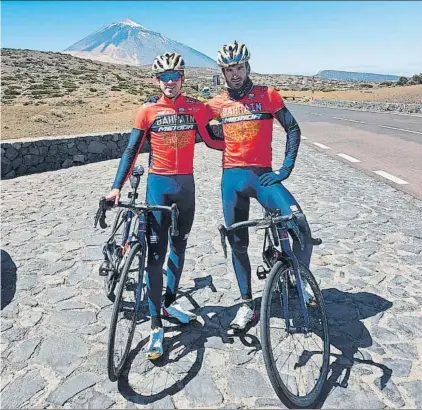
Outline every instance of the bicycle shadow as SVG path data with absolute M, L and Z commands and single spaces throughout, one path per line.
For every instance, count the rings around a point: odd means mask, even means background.
M 3 310 L 13 299 L 15 295 L 16 291 L 17 273 L 16 275 L 17 270 L 16 266 L 8 252 L 1 250 L 1 310 Z
M 204 362 L 205 349 L 210 341 L 223 344 L 233 344 L 236 338 L 246 347 L 251 347 L 256 351 L 261 350 L 261 343 L 254 333 L 256 324 L 243 332 L 235 334 L 228 333 L 229 324 L 233 319 L 240 304 L 238 303 L 228 307 L 216 306 L 200 306 L 195 299 L 195 291 L 208 287 L 213 292 L 217 292 L 211 276 L 195 279 L 192 287 L 179 293 L 178 298 L 184 297 L 191 303 L 196 313 L 202 317 L 204 324 L 195 322 L 189 325 L 183 325 L 167 322 L 165 327 L 164 356 L 158 360 L 150 363 L 146 358 L 139 360 L 148 341 L 149 330 L 130 353 L 124 372 L 118 382 L 118 390 L 126 400 L 138 404 L 147 405 L 178 393 L 199 374 Z M 336 387 L 347 388 L 352 368 L 357 364 L 366 364 L 382 369 L 381 388 L 385 386 L 392 374 L 392 370 L 385 365 L 356 357 L 360 349 L 369 348 L 373 343 L 371 335 L 361 320 L 374 316 L 391 308 L 392 303 L 376 294 L 365 292 L 353 293 L 331 288 L 322 290 L 326 304 L 331 345 L 338 349 L 341 354 L 331 353 L 335 360 L 330 365 L 329 374 L 322 392 L 313 408 L 321 408 L 332 391 Z M 128 380 L 132 371 L 142 375 L 142 382 L 135 385 Z M 154 392 L 147 391 L 155 382 L 158 387 Z M 258 314 L 261 301 L 260 297 L 255 300 Z M 164 386 L 162 381 L 163 374 L 166 379 Z M 165 373 L 158 374 L 161 370 Z
M 353 366 L 357 364 L 365 364 L 377 367 L 381 369 L 383 373 L 381 377 L 381 389 L 385 386 L 392 374 L 392 370 L 383 364 L 377 363 L 372 360 L 361 359 L 355 356 L 359 353 L 359 349 L 363 349 L 372 346 L 373 342 L 371 335 L 361 320 L 369 318 L 387 310 L 392 307 L 393 303 L 375 294 L 367 292 L 360 292 L 356 293 L 348 292 L 344 292 L 334 288 L 330 288 L 322 291 L 326 305 L 329 322 L 330 344 L 342 352 L 339 354 L 331 353 L 331 357 L 335 357 L 335 361 L 330 364 L 329 375 L 322 392 L 317 402 L 313 406 L 320 409 L 327 398 L 335 387 L 347 388 Z
M 194 284 L 191 288 L 179 292 L 178 299 L 185 297 L 194 308 L 195 312 L 202 318 L 203 324 L 199 322 L 193 322 L 188 325 L 181 325 L 169 320 L 164 322 L 168 326 L 164 326 L 166 336 L 164 340 L 164 356 L 156 361 L 151 362 L 144 358 L 144 348 L 148 342 L 149 330 L 130 353 L 123 373 L 118 382 L 118 390 L 126 400 L 138 404 L 147 405 L 179 392 L 198 375 L 204 363 L 205 349 L 210 341 L 214 343 L 233 344 L 236 337 L 242 344 L 248 347 L 254 347 L 257 351 L 261 348 L 259 340 L 253 333 L 249 333 L 252 327 L 241 333 L 232 334 L 228 333 L 229 324 L 234 318 L 240 303 L 228 307 L 216 306 L 208 306 L 200 307 L 193 294 L 199 290 L 207 287 L 213 292 L 217 292 L 210 275 L 206 277 L 195 279 Z M 129 380 L 131 373 L 136 371 L 144 376 L 141 384 L 135 385 Z M 152 392 L 153 384 L 158 385 L 157 391 Z M 164 376 L 166 380 L 160 389 Z

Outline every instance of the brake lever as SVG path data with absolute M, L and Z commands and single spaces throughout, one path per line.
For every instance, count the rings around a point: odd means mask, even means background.
M 97 227 L 98 221 L 99 223 L 101 228 L 103 229 L 107 228 L 108 224 L 107 226 L 105 219 L 106 219 L 106 211 L 111 208 L 114 201 L 107 201 L 105 197 L 102 197 L 99 202 L 99 206 L 95 217 L 94 223 L 94 227 Z
M 96 228 L 99 221 L 99 220 L 103 218 L 104 211 L 104 207 L 105 197 L 102 197 L 99 202 L 99 205 L 95 216 L 94 223 L 94 228 Z M 99 225 L 102 227 L 102 224 Z
M 226 238 L 227 234 L 227 230 L 225 226 L 223 225 L 219 225 L 218 229 L 220 233 L 221 244 L 223 249 L 224 257 L 225 258 L 227 258 L 227 246 L 225 238 Z

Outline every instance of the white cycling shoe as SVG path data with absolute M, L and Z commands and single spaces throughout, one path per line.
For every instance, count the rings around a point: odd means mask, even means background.
M 147 351 L 146 355 L 147 359 L 151 360 L 155 360 L 162 356 L 163 352 L 163 347 L 164 329 L 162 328 L 155 328 L 151 329 L 150 339 L 147 347 Z
M 172 318 L 177 319 L 180 323 L 185 324 L 186 324 L 197 319 L 197 315 L 189 311 L 184 310 L 180 305 L 176 303 L 172 303 L 170 306 L 166 307 L 162 305 L 163 314 L 163 318 L 169 317 Z
M 234 320 L 230 323 L 230 327 L 233 329 L 240 331 L 245 329 L 248 325 L 255 321 L 257 317 L 255 312 L 252 308 L 245 304 L 239 308 L 239 309 Z

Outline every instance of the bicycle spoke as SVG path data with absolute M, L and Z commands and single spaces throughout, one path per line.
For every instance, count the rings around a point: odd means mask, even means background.
M 271 272 L 268 280 L 272 283 L 264 288 L 261 316 L 261 335 L 268 339 L 262 340 L 265 362 L 271 382 L 279 397 L 286 397 L 290 407 L 303 407 L 312 404 L 320 393 L 328 371 L 329 346 L 327 345 L 328 329 L 321 293 L 309 271 L 301 271 L 303 289 L 307 292 L 304 296 L 305 306 L 308 312 L 310 324 L 306 335 L 303 330 L 305 322 L 303 308 L 298 291 L 292 279 L 288 285 L 284 282 L 282 286 L 290 286 L 285 294 L 287 306 L 287 317 L 284 317 L 283 296 L 279 298 L 275 290 L 280 288 L 280 277 L 286 277 L 286 272 L 282 264 L 280 269 Z M 310 297 L 315 302 L 315 306 L 310 307 L 307 301 Z M 271 356 L 265 352 L 271 348 Z M 287 336 L 282 337 L 282 331 L 286 332 Z M 287 324 L 292 331 L 287 332 Z

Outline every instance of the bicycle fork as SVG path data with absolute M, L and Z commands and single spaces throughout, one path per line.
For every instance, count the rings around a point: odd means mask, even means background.
M 307 333 L 309 330 L 309 317 L 307 308 L 305 302 L 303 285 L 300 274 L 299 262 L 291 247 L 288 233 L 286 228 L 278 228 L 277 231 L 283 254 L 286 255 L 292 266 L 294 274 L 296 287 L 299 298 L 300 307 L 303 315 L 303 321 L 304 319 L 303 327 L 299 327 L 291 326 L 288 311 L 288 298 L 289 270 L 285 270 L 285 276 L 283 279 L 282 293 L 283 307 L 283 314 L 285 318 L 287 332 L 291 334 L 296 333 Z

